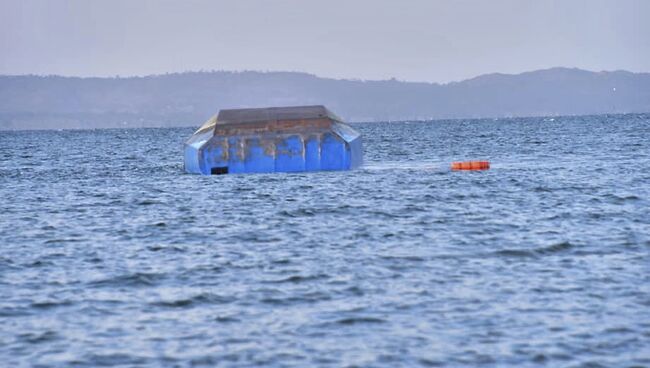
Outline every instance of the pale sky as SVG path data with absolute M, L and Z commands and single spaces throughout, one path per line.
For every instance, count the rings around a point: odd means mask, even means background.
M 597 71 L 610 70 L 650 71 L 650 0 L 358 0 L 279 0 L 275 1 L 143 0 L 0 0 L 0 74 L 56 74 L 74 76 L 126 76 L 202 70 L 248 70 L 303 71 L 325 77 L 369 79 L 386 79 L 394 77 L 401 80 L 440 82 L 460 80 L 491 72 L 514 73 L 557 66 L 574 67 Z

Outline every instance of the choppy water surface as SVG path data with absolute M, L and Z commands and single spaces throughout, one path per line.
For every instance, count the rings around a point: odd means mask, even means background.
M 0 132 L 0 358 L 5 366 L 230 366 L 590 366 L 650 366 L 650 115 L 627 116 L 357 124 L 364 137 L 366 166 L 355 172 L 200 177 L 182 173 L 181 143 L 193 129 Z M 493 168 L 486 172 L 448 172 L 448 162 L 465 159 L 490 159 Z

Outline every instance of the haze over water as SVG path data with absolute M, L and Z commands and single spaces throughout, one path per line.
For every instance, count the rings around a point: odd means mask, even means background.
M 6 366 L 232 366 L 571 366 L 650 366 L 650 141 L 650 115 L 635 115 L 361 124 L 354 127 L 364 135 L 365 168 L 350 172 L 296 174 L 200 176 L 183 174 L 181 146 L 193 129 L 160 129 L 0 132 L 0 245 L 0 357 Z M 493 169 L 483 172 L 451 172 L 446 169 L 452 160 L 490 159 Z

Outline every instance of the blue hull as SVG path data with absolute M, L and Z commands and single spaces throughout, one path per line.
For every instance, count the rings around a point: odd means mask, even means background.
M 363 150 L 361 135 L 345 123 L 320 119 L 317 123 L 307 123 L 295 125 L 287 123 L 284 129 L 261 129 L 259 123 L 254 130 L 248 125 L 237 124 L 234 128 L 226 125 L 219 125 L 217 118 L 210 120 L 186 142 L 184 150 L 184 167 L 186 172 L 207 175 L 215 174 L 238 173 L 302 172 L 315 171 L 334 171 L 354 169 L 363 164 Z
M 282 137 L 258 137 L 252 136 L 218 137 L 198 148 L 189 145 L 185 146 L 185 170 L 190 173 L 209 175 L 213 174 L 236 173 L 306 172 L 311 171 L 333 171 L 355 169 L 363 164 L 363 153 L 362 140 L 360 136 L 348 142 L 332 133 L 326 133 L 318 135 L 294 135 Z

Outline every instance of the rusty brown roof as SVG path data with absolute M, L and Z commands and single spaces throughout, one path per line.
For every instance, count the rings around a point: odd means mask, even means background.
M 338 121 L 342 121 L 341 119 L 322 105 L 316 105 L 312 106 L 275 107 L 263 108 L 227 109 L 220 111 L 217 117 L 217 124 L 222 124 L 235 125 L 239 124 L 282 121 L 301 120 L 320 119 L 327 118 Z

